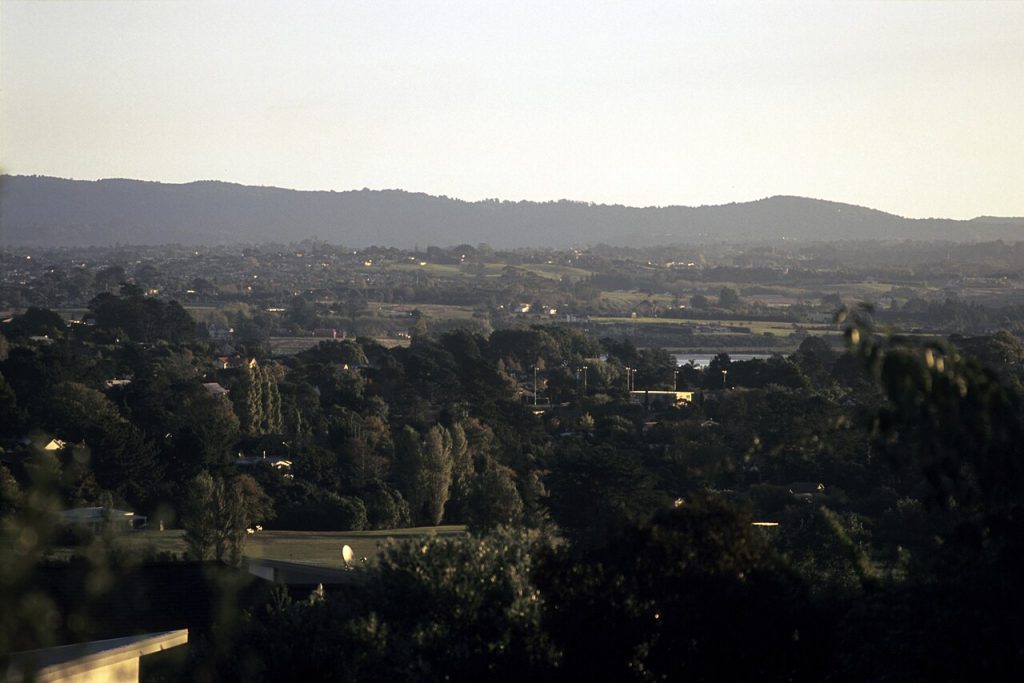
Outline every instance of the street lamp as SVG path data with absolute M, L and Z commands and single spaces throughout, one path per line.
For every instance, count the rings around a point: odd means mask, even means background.
M 723 389 L 727 388 L 726 383 L 726 381 L 728 370 L 724 369 L 720 372 L 722 372 L 723 382 Z

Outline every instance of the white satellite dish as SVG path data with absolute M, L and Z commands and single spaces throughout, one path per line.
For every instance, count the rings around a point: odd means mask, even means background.
M 351 566 L 352 560 L 354 556 L 353 550 L 349 545 L 345 544 L 342 548 L 342 558 L 346 565 L 347 566 Z

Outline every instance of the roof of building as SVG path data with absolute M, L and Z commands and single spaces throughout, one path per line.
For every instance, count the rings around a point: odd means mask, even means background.
M 278 456 L 269 456 L 265 455 L 259 456 L 246 456 L 240 455 L 235 462 L 241 466 L 253 466 L 261 463 L 265 463 L 276 468 L 290 468 L 292 465 L 292 461 L 286 458 Z
M 224 387 L 216 382 L 209 382 L 202 385 L 207 392 L 213 395 L 227 395 L 230 391 Z
M 21 652 L 11 654 L 8 667 L 4 674 L 4 680 L 60 681 L 87 675 L 95 670 L 113 666 L 142 656 L 188 643 L 188 629 L 170 631 L 88 642 Z
M 797 495 L 802 494 L 812 494 L 824 492 L 825 488 L 823 483 L 811 481 L 806 482 L 793 482 L 787 485 L 788 490 L 792 493 Z

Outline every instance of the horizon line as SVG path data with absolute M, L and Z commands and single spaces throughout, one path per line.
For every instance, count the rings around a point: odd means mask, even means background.
M 960 222 L 988 219 L 1013 220 L 1024 220 L 1024 216 L 1001 216 L 993 214 L 981 214 L 968 218 L 954 218 L 939 216 L 912 217 L 869 206 L 836 200 L 796 194 L 774 194 L 747 200 L 734 200 L 726 203 L 690 205 L 683 204 L 643 205 L 598 202 L 567 198 L 542 200 L 532 199 L 513 199 L 497 198 L 467 199 L 446 194 L 433 194 L 428 192 L 398 188 L 373 188 L 367 187 L 347 189 L 323 188 L 310 189 L 275 185 L 258 185 L 222 179 L 197 179 L 186 181 L 171 181 L 124 177 L 79 178 L 41 174 L 9 173 L 3 172 L 0 177 L 23 178 L 39 178 L 75 182 L 96 182 L 121 181 L 165 185 L 183 186 L 204 183 L 216 183 L 246 188 L 278 190 L 293 192 L 334 194 L 364 192 L 398 192 L 477 205 L 484 202 L 550 204 L 565 202 L 595 207 L 623 208 L 636 210 L 681 208 L 688 209 L 715 208 L 743 204 L 753 204 L 774 199 L 795 199 L 841 205 L 847 207 L 877 212 L 906 220 L 944 220 Z

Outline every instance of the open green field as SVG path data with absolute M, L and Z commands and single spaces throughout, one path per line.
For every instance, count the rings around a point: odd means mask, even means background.
M 418 310 L 429 320 L 442 320 L 465 319 L 471 318 L 474 312 L 473 308 L 466 306 L 442 304 L 410 304 L 406 303 L 398 304 L 379 302 L 370 302 L 367 306 L 377 310 L 381 315 L 395 317 L 407 316 L 412 310 Z
M 296 354 L 314 347 L 322 341 L 329 341 L 330 339 L 326 338 L 307 336 L 300 337 L 270 337 L 269 342 L 272 355 L 277 356 L 286 356 Z
M 666 308 L 671 305 L 674 297 L 664 294 L 650 294 L 634 290 L 606 290 L 601 293 L 599 299 L 601 305 L 608 308 L 622 309 L 635 307 L 644 301 L 648 301 L 660 307 Z
M 321 337 L 301 336 L 303 337 L 271 337 L 269 340 L 272 356 L 284 356 L 293 355 L 317 346 L 321 341 L 335 341 L 329 338 Z M 409 338 L 377 337 L 376 341 L 386 348 L 393 348 L 399 346 L 408 346 L 410 342 Z
M 382 266 L 384 270 L 404 271 L 408 272 L 417 271 L 421 272 L 428 276 L 453 278 L 454 277 L 460 277 L 468 274 L 461 265 L 447 264 L 440 264 L 426 263 L 424 266 L 417 263 L 408 262 L 410 263 L 389 263 Z
M 591 317 L 591 322 L 600 323 L 634 324 L 641 325 L 710 325 L 726 327 L 742 327 L 749 328 L 752 334 L 759 335 L 767 333 L 777 336 L 790 336 L 797 328 L 792 322 L 784 321 L 742 320 L 727 320 L 719 321 L 677 318 L 636 317 L 638 318 L 602 316 Z M 835 332 L 834 328 L 829 325 L 800 324 L 799 328 L 819 332 Z M 737 334 L 734 332 L 725 332 L 724 334 Z
M 391 539 L 400 540 L 434 536 L 459 536 L 465 534 L 465 527 L 460 524 L 434 527 L 419 527 L 407 529 L 368 531 L 330 532 L 286 531 L 263 531 L 247 538 L 245 553 L 247 557 L 286 561 L 341 569 L 344 565 L 341 555 L 342 546 L 347 544 L 352 547 L 357 562 L 364 557 L 371 561 L 375 559 L 386 542 Z
M 591 271 L 569 266 L 554 264 L 525 264 L 516 266 L 520 269 L 542 277 L 554 280 L 561 280 L 564 276 L 574 280 L 586 278 L 592 275 Z
M 506 265 L 505 263 L 487 263 L 475 265 L 472 270 L 467 266 L 452 264 L 437 264 L 427 263 L 421 266 L 417 263 L 407 262 L 403 263 L 389 263 L 382 266 L 386 270 L 391 270 L 409 272 L 418 271 L 430 276 L 451 278 L 458 277 L 476 277 L 480 274 L 484 277 L 492 278 L 501 276 Z
M 505 269 L 509 264 L 502 262 L 492 262 L 468 266 L 453 264 L 443 264 L 404 262 L 402 263 L 389 263 L 382 266 L 385 270 L 390 270 L 410 272 L 418 271 L 430 276 L 451 278 L 458 277 L 476 277 L 480 275 L 487 277 L 498 277 L 502 275 Z M 526 264 L 512 264 L 516 269 L 551 280 L 561 280 L 564 276 L 573 279 L 581 279 L 591 276 L 591 271 L 559 264 L 539 263 L 528 263 Z
M 342 568 L 344 564 L 340 554 L 343 544 L 351 546 L 357 561 L 365 556 L 370 562 L 376 558 L 384 544 L 390 539 L 400 540 L 434 536 L 459 536 L 466 533 L 464 525 L 445 525 L 444 526 L 368 531 L 344 531 L 328 532 L 269 530 L 247 536 L 244 551 L 244 556 L 337 568 Z M 132 532 L 120 538 L 128 547 L 175 554 L 182 557 L 186 549 L 183 530 L 160 531 L 154 529 Z M 72 554 L 72 548 L 54 548 L 53 556 L 64 557 Z

